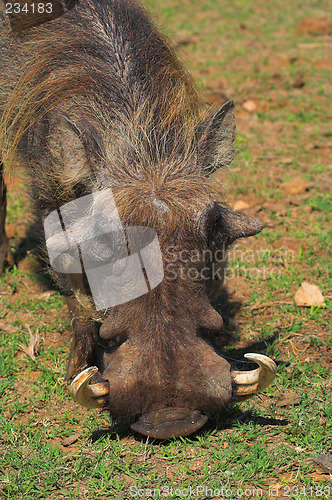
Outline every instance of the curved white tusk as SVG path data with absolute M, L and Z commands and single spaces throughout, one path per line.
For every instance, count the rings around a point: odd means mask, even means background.
M 248 353 L 243 356 L 248 359 L 257 363 L 260 367 L 255 370 L 243 372 L 244 371 L 231 371 L 231 375 L 234 383 L 233 394 L 236 398 L 242 399 L 247 398 L 257 393 L 262 391 L 269 386 L 276 376 L 277 366 L 273 360 L 265 355 L 252 353 Z
M 109 393 L 109 386 L 107 386 L 101 382 L 91 385 L 87 384 L 90 380 L 98 371 L 98 367 L 94 366 L 92 367 L 88 367 L 77 375 L 72 382 L 69 389 L 71 397 L 80 405 L 87 408 L 101 408 L 105 405 L 107 397 Z

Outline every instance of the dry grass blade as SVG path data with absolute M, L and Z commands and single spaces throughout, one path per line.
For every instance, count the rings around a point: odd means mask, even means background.
M 26 326 L 28 330 L 30 339 L 29 338 L 29 343 L 26 347 L 26 345 L 18 344 L 20 348 L 31 360 L 36 361 L 36 359 L 35 355 L 38 351 L 38 349 L 40 342 L 40 336 L 38 332 L 38 328 L 35 335 L 33 335 L 29 326 L 30 325 L 26 325 Z
M 19 327 L 16 327 L 12 325 L 0 322 L 0 332 L 9 333 L 9 334 L 16 333 L 19 329 Z

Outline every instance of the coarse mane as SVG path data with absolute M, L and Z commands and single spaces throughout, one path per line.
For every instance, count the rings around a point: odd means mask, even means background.
M 17 57 L 20 67 L 19 83 L 12 81 L 13 88 L 1 120 L 1 149 L 4 162 L 10 166 L 27 132 L 37 122 L 54 111 L 80 109 L 81 121 L 98 130 L 103 129 L 111 139 L 114 150 L 114 136 L 128 149 L 130 145 L 136 153 L 144 154 L 145 160 L 139 162 L 140 166 L 145 164 L 148 151 L 153 158 L 169 155 L 171 150 L 184 147 L 183 130 L 187 138 L 192 135 L 199 112 L 199 101 L 193 81 L 176 58 L 169 43 L 154 27 L 140 6 L 130 0 L 85 0 L 76 8 L 56 20 L 16 36 L 22 38 L 22 48 Z M 135 176 L 135 168 L 127 166 L 127 172 Z M 179 139 L 183 144 L 174 146 Z M 109 155 L 106 144 L 104 154 Z

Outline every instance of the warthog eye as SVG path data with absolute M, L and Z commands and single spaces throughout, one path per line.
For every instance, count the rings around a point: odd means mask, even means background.
M 107 339 L 107 342 L 101 340 L 101 343 L 103 348 L 106 353 L 110 353 L 119 348 L 122 344 L 128 340 L 128 335 L 124 333 L 120 333 L 115 337 L 111 337 Z

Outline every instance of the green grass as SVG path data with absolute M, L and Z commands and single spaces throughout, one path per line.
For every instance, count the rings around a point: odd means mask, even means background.
M 247 490 L 246 498 L 268 499 L 268 489 L 275 486 L 283 498 L 331 498 L 332 488 L 329 475 L 320 475 L 311 458 L 319 454 L 331 454 L 332 421 L 330 352 L 331 346 L 331 197 L 328 193 L 331 137 L 328 116 L 332 112 L 327 70 L 316 63 L 326 58 L 325 37 L 319 35 L 299 33 L 297 26 L 305 17 L 326 17 L 328 9 L 327 3 L 314 0 L 281 1 L 243 0 L 224 2 L 194 0 L 189 2 L 145 0 L 161 27 L 175 41 L 188 40 L 178 47 L 181 58 L 190 69 L 207 99 L 212 90 L 222 91 L 235 100 L 238 117 L 237 156 L 231 169 L 217 176 L 225 196 L 232 201 L 243 200 L 255 207 L 254 215 L 263 221 L 265 228 L 260 236 L 240 242 L 231 253 L 229 275 L 235 279 L 236 289 L 229 297 L 230 313 L 225 322 L 226 336 L 221 338 L 227 356 L 233 361 L 243 361 L 243 353 L 253 350 L 267 354 L 279 362 L 276 382 L 260 395 L 223 412 L 195 436 L 162 442 L 145 439 L 121 427 L 111 427 L 108 416 L 93 410 L 85 410 L 71 401 L 64 379 L 66 362 L 70 347 L 70 323 L 63 298 L 57 293 L 40 295 L 47 281 L 32 270 L 37 258 L 31 253 L 22 262 L 28 265 L 22 270 L 20 262 L 0 278 L 0 429 L 0 498 L 9 500 L 116 499 L 140 498 L 135 493 L 140 488 L 144 490 L 142 498 L 147 498 L 147 489 L 154 489 L 149 498 L 165 498 L 165 491 L 172 498 L 245 498 L 238 493 Z M 325 306 L 297 307 L 292 298 L 303 281 L 315 282 L 325 294 Z M 14 228 L 29 216 L 21 182 L 9 195 L 8 221 Z M 310 181 L 308 192 L 286 196 L 279 186 L 295 177 Z M 27 324 L 35 337 L 38 333 L 41 340 L 34 362 L 22 352 L 20 345 L 27 346 L 30 338 Z M 241 105 L 250 98 L 258 105 L 255 112 L 246 114 Z M 77 441 L 69 447 L 63 446 L 63 439 L 77 434 Z M 22 240 L 16 235 L 11 241 L 12 249 L 17 250 Z M 303 88 L 294 87 L 294 80 L 303 76 Z M 278 203 L 284 207 L 284 214 L 272 208 Z M 301 48 L 301 44 L 316 44 L 314 48 Z M 293 247 L 285 248 L 285 240 L 291 240 Z M 188 487 L 199 493 L 190 495 Z

